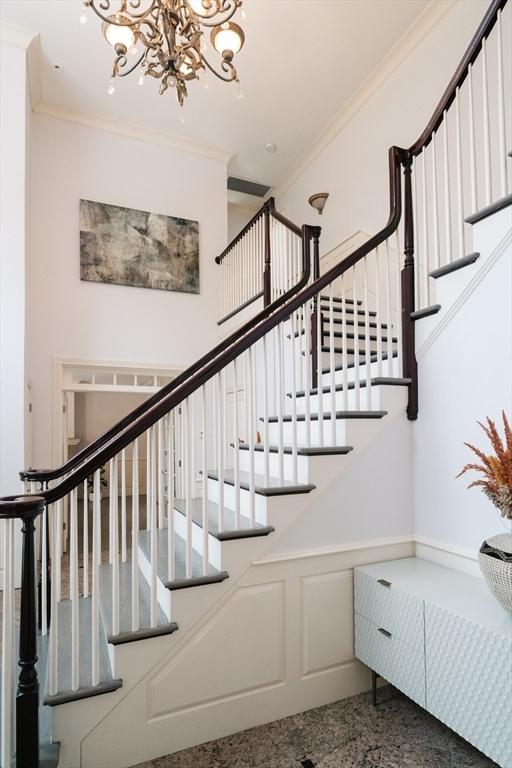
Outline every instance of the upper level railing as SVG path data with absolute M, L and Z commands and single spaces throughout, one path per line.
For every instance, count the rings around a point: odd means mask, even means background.
M 346 416 L 379 415 L 377 385 L 385 378 L 404 378 L 409 384 L 408 418 L 417 416 L 417 376 L 412 315 L 415 309 L 414 210 L 412 167 L 416 153 L 430 146 L 427 137 L 409 150 L 392 147 L 389 152 L 389 219 L 381 230 L 334 267 L 308 285 L 311 243 L 318 240 L 318 229 L 304 226 L 301 231 L 303 270 L 298 284 L 287 291 L 60 470 L 24 473 L 23 477 L 44 486 L 38 494 L 44 501 L 44 511 L 40 512 L 40 498 L 7 499 L 9 516 L 23 517 L 27 502 L 39 516 L 41 574 L 39 616 L 43 635 L 49 633 L 49 698 L 54 699 L 67 690 L 94 689 L 102 681 L 99 660 L 103 620 L 113 642 L 141 629 L 156 633 L 162 619 L 158 585 L 162 579 L 171 591 L 200 578 L 201 583 L 225 578 L 209 540 L 209 529 L 230 533 L 264 523 L 264 510 L 258 502 L 260 488 L 286 480 L 301 484 L 300 452 L 303 448 L 344 445 Z M 467 73 L 473 65 L 505 3 L 495 0 L 462 62 Z M 11 668 L 16 655 L 11 626 L 4 623 L 3 669 Z M 2 731 L 10 738 L 11 688 L 3 686 Z M 129 584 L 131 608 L 127 615 L 120 610 L 120 584 Z M 34 577 L 30 572 L 23 585 L 26 605 L 35 602 Z M 463 78 L 461 70 L 441 109 L 442 115 L 454 100 Z M 85 641 L 92 651 L 88 664 L 79 663 Z M 140 579 L 147 581 L 148 602 L 140 601 Z M 402 215 L 402 167 L 404 172 L 404 230 L 399 232 Z M 102 487 L 101 468 L 107 467 L 108 486 Z M 19 765 L 30 768 L 37 763 L 16 758 Z M 62 668 L 60 658 L 71 658 L 71 668 Z M 29 660 L 31 688 L 34 692 L 33 665 Z M 146 471 L 142 478 L 140 458 L 144 453 Z M 31 635 L 35 633 L 32 613 L 28 611 Z M 16 724 L 23 739 L 24 718 Z M 4 597 L 12 607 L 12 587 Z M 69 569 L 69 581 L 62 578 L 64 568 Z M 434 115 L 432 129 L 441 124 Z M 6 538 L 12 543 L 13 529 Z
M 285 293 L 299 284 L 303 275 L 302 230 L 276 210 L 274 198 L 270 197 L 227 247 L 215 260 L 220 267 L 219 324 L 225 322 L 256 301 L 260 300 L 265 308 Z
M 472 244 L 472 223 L 510 202 L 511 185 L 508 165 L 512 148 L 512 110 L 510 96 L 512 92 L 512 14 L 506 0 L 493 0 L 473 39 L 428 124 L 416 142 L 407 151 L 407 161 L 411 171 L 411 217 L 407 249 L 415 252 L 415 310 L 427 309 L 436 303 L 435 279 L 456 267 L 459 259 L 471 261 L 479 257 Z

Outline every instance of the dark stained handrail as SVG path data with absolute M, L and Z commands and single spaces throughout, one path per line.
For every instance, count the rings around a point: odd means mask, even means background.
M 492 0 L 461 61 L 425 129 L 417 140 L 408 150 L 407 154 L 411 157 L 418 155 L 423 148 L 428 145 L 434 132 L 438 129 L 442 122 L 444 113 L 450 106 L 455 98 L 457 91 L 468 76 L 469 66 L 474 63 L 482 46 L 482 42 L 490 33 L 497 20 L 498 11 L 506 5 L 509 0 Z
M 103 446 L 56 485 L 40 493 L 49 505 L 62 498 L 116 455 L 220 371 L 280 323 L 288 319 L 292 313 L 298 309 L 389 237 L 399 225 L 401 214 L 401 160 L 405 152 L 393 146 L 389 151 L 390 179 L 390 213 L 388 221 L 384 228 L 351 254 L 299 293 L 292 289 L 282 296 L 282 306 L 276 307 L 277 301 L 244 326 L 244 331 L 234 343 L 218 345 L 219 355 L 210 355 L 210 359 L 202 369 L 186 377 L 179 387 L 162 395 L 152 406 L 135 418 L 131 418 L 129 426 Z M 310 239 L 308 225 L 304 225 L 302 232 L 305 253 L 309 251 Z

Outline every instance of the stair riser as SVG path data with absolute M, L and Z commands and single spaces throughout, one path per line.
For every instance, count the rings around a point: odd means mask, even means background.
M 392 377 L 401 377 L 402 374 L 398 356 L 391 358 L 392 365 L 390 370 L 390 360 L 382 360 L 380 364 L 377 362 L 370 363 L 370 378 L 381 376 Z M 334 372 L 334 380 L 336 385 L 344 383 L 344 374 L 342 370 Z M 347 382 L 351 382 L 355 381 L 356 368 L 348 368 L 346 372 L 346 378 Z M 367 366 L 363 363 L 358 367 L 359 379 L 362 382 L 366 377 Z M 330 386 L 331 382 L 331 374 L 328 372 L 322 374 L 322 387 Z M 329 367 L 328 365 L 323 367 Z
M 365 440 L 377 430 L 379 425 L 379 419 L 336 419 L 335 445 L 359 445 L 359 441 Z M 311 446 L 332 445 L 331 420 L 323 420 L 323 425 L 316 421 L 310 421 Z M 305 422 L 297 422 L 297 445 L 307 445 L 307 430 Z M 288 445 L 292 444 L 293 436 L 293 424 L 286 421 L 283 425 L 283 444 Z M 269 428 L 269 439 L 272 444 L 279 444 L 279 423 L 270 423 Z M 323 429 L 323 442 L 319 439 Z
M 328 350 L 321 353 L 321 359 L 322 369 L 329 367 L 331 364 L 331 354 Z M 360 365 L 365 365 L 365 361 L 366 355 L 364 342 L 361 342 L 359 348 L 359 357 Z M 335 367 L 339 366 L 343 364 L 343 355 L 339 352 L 334 352 L 334 361 Z M 347 354 L 346 356 L 347 364 L 350 365 L 357 359 L 356 355 Z M 387 345 L 383 343 L 382 348 L 382 354 L 387 353 Z M 375 350 L 372 343 L 371 348 L 371 352 L 376 354 L 376 347 Z M 396 352 L 396 344 L 393 344 L 393 352 Z M 349 342 L 351 346 L 352 349 L 352 343 Z
M 305 483 L 312 482 L 311 477 L 309 457 L 305 456 L 297 456 L 297 478 L 294 477 L 294 464 L 293 457 L 289 454 L 284 454 L 283 459 L 283 464 L 284 478 L 288 480 L 296 480 L 300 483 Z M 277 453 L 269 453 L 269 475 L 272 477 L 278 477 L 280 464 L 279 457 Z M 263 451 L 254 451 L 254 465 L 256 474 L 264 474 L 265 470 L 265 457 Z M 246 450 L 240 450 L 240 469 L 249 472 L 250 470 L 250 451 Z
M 164 585 L 161 580 L 157 576 L 157 601 L 168 620 L 171 621 L 171 592 Z M 151 566 L 142 548 L 138 547 L 138 560 L 141 573 L 151 588 Z
M 267 506 L 270 499 L 260 494 L 255 494 L 255 498 L 254 502 L 255 508 L 255 518 L 256 522 L 267 525 Z M 223 484 L 224 492 L 224 505 L 231 510 L 235 509 L 235 487 L 225 483 Z M 250 492 L 241 488 L 240 491 L 240 513 L 249 517 L 250 515 Z M 208 481 L 208 498 L 217 503 L 219 502 L 219 481 L 209 478 Z
M 216 569 L 222 570 L 221 542 L 215 537 L 208 533 L 208 560 Z M 201 554 L 203 553 L 203 528 L 193 521 L 191 522 L 192 538 L 192 548 Z M 175 509 L 174 514 L 175 529 L 178 535 L 187 540 L 187 524 L 186 517 Z
M 335 392 L 335 410 L 385 410 L 391 413 L 406 406 L 407 400 L 407 387 L 377 385 L 369 388 L 364 387 L 359 389 L 359 403 L 356 390 L 348 390 L 346 394 L 348 400 L 344 401 L 343 392 Z M 331 411 L 331 393 L 325 393 L 320 397 L 316 395 L 310 395 L 310 413 L 319 412 L 319 401 L 321 400 L 324 413 Z M 297 413 L 305 413 L 306 397 L 297 398 Z M 368 398 L 368 390 L 370 394 L 370 402 Z

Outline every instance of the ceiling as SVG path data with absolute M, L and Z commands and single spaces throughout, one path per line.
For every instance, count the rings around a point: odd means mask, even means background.
M 112 61 L 112 50 L 102 36 L 99 19 L 89 9 L 87 24 L 79 24 L 83 4 L 78 0 L 1 0 L 0 5 L 1 19 L 40 34 L 41 50 L 41 99 L 46 104 L 125 121 L 175 137 L 191 140 L 225 151 L 230 154 L 229 173 L 273 186 L 280 183 L 341 107 L 375 69 L 393 46 L 429 4 L 429 0 L 244 0 L 246 18 L 240 22 L 246 32 L 246 44 L 236 59 L 244 99 L 237 98 L 237 85 L 223 83 L 210 76 L 208 90 L 196 82 L 191 83 L 183 112 L 184 124 L 180 122 L 178 105 L 173 90 L 159 97 L 157 82 L 150 81 L 139 87 L 136 75 L 116 82 L 116 93 L 107 95 Z M 270 154 L 263 147 L 268 142 L 275 143 L 276 151 Z M 63 68 L 61 72 L 52 68 L 55 61 Z

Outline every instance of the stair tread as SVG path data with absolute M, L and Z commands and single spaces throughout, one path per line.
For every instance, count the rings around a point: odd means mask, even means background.
M 379 419 L 387 415 L 387 411 L 375 411 L 356 410 L 352 411 L 336 411 L 335 415 L 337 419 Z M 287 414 L 283 416 L 283 422 L 286 423 L 292 422 L 293 418 L 292 415 Z M 279 416 L 272 416 L 268 418 L 269 423 L 278 423 L 280 419 Z M 322 414 L 323 420 L 331 420 L 331 411 L 327 411 Z M 319 413 L 310 413 L 310 420 L 317 421 L 319 416 Z M 305 421 L 305 414 L 297 414 L 297 421 L 300 422 Z
M 363 309 L 356 309 L 355 313 L 353 305 L 346 305 L 346 315 L 353 317 L 355 314 L 359 317 L 365 317 L 368 313 L 368 316 L 373 317 L 377 317 L 377 312 L 374 310 L 370 310 L 366 311 Z M 328 312 L 330 308 L 329 302 L 324 300 L 319 303 L 320 308 Z M 333 313 L 337 313 L 342 314 L 342 305 L 334 303 L 333 306 Z M 297 311 L 302 314 L 301 310 Z
M 266 496 L 291 494 L 300 493 L 308 493 L 316 487 L 315 485 L 299 483 L 283 479 L 282 481 L 274 477 L 269 477 L 266 484 L 264 475 L 255 473 L 254 477 L 255 493 Z M 245 471 L 239 471 L 240 487 L 245 490 L 250 490 L 250 473 Z M 224 470 L 224 482 L 229 485 L 235 485 L 234 470 Z M 217 470 L 210 470 L 207 477 L 214 480 L 219 480 L 219 474 Z
M 371 380 L 371 386 L 408 386 L 411 382 L 411 378 L 378 377 L 373 377 Z M 322 388 L 322 393 L 326 394 L 331 392 L 331 387 L 327 385 Z M 355 389 L 355 382 L 347 382 L 347 390 L 351 390 Z M 344 385 L 341 383 L 335 386 L 335 391 L 339 392 L 344 390 Z M 305 390 L 301 390 L 296 393 L 297 398 L 305 397 Z M 309 394 L 313 396 L 318 394 L 318 388 L 312 388 Z M 365 388 L 367 385 L 366 378 L 359 383 L 360 388 Z M 292 399 L 292 394 L 288 392 L 287 396 Z
M 474 252 L 458 259 L 454 260 L 447 264 L 434 270 L 430 271 L 429 276 L 436 279 L 476 262 L 480 255 L 478 252 Z
M 374 363 L 378 361 L 377 353 L 372 353 L 370 356 L 370 363 Z M 322 374 L 326 374 L 331 372 L 330 366 L 322 369 Z M 383 352 L 381 359 L 383 361 L 388 359 L 388 355 L 387 352 Z M 343 366 L 342 365 L 338 366 L 335 366 L 334 370 L 335 372 L 343 370 Z M 355 367 L 355 362 L 351 362 L 347 364 L 347 369 Z M 397 357 L 399 352 L 395 350 L 392 355 L 392 357 Z M 365 363 L 365 359 L 361 362 Z
M 100 597 L 100 606 L 108 642 L 118 644 L 169 634 L 179 629 L 176 622 L 169 622 L 163 611 L 158 607 L 157 622 L 155 627 L 151 627 L 151 595 L 149 586 L 143 575 L 139 574 L 138 584 L 139 600 L 139 630 L 132 630 L 131 598 L 132 594 L 132 567 L 130 562 L 119 563 L 119 631 L 115 636 L 112 631 L 112 566 L 108 564 L 102 564 L 99 569 Z
M 99 685 L 92 686 L 92 653 L 91 636 L 92 614 L 92 597 L 79 598 L 79 686 L 76 691 L 72 691 L 71 674 L 72 600 L 63 600 L 58 603 L 58 692 L 51 696 L 48 691 L 49 683 L 47 678 L 47 688 L 42 703 L 53 706 L 113 691 L 122 686 L 122 680 L 113 678 L 104 626 L 100 621 L 99 642 Z M 54 605 L 51 610 L 56 610 Z
M 441 308 L 441 304 L 434 304 L 416 311 L 412 312 L 410 316 L 412 320 L 418 320 L 438 313 Z
M 233 539 L 267 535 L 271 533 L 275 530 L 272 526 L 266 526 L 260 523 L 256 523 L 255 526 L 251 526 L 250 519 L 244 515 L 240 514 L 238 527 L 236 527 L 235 512 L 225 506 L 223 511 L 224 521 L 223 531 L 219 531 L 219 506 L 215 501 L 207 500 L 207 506 L 208 528 L 209 533 L 220 541 Z M 195 498 L 190 500 L 192 519 L 195 524 L 203 529 L 203 519 L 202 498 Z M 174 508 L 182 515 L 186 515 L 186 499 L 176 499 L 174 502 Z
M 345 337 L 349 339 L 354 339 L 356 336 L 353 332 L 344 333 L 341 331 L 333 331 L 333 338 L 341 338 Z M 383 333 L 380 337 L 374 334 L 368 334 L 369 341 L 377 341 L 379 338 L 386 343 L 388 339 L 387 334 Z M 357 334 L 358 339 L 362 341 L 366 341 L 366 335 L 362 332 Z M 303 336 L 306 330 L 302 329 L 295 332 L 295 337 Z M 329 331 L 324 330 L 323 336 L 326 337 L 330 336 Z M 398 340 L 398 337 L 392 337 L 392 340 L 395 344 Z M 291 334 L 288 334 L 286 338 L 291 339 Z M 362 325 L 364 328 L 364 323 Z
M 359 357 L 366 357 L 366 349 L 360 345 L 358 352 Z M 323 344 L 320 350 L 324 353 L 330 353 L 331 351 L 330 346 Z M 345 351 L 345 354 L 355 356 L 356 352 L 355 348 L 347 348 Z M 334 346 L 334 354 L 342 355 L 344 351 L 342 347 L 338 347 Z M 377 350 L 369 350 L 369 352 L 372 356 L 373 354 L 377 355 Z M 396 340 L 393 341 L 396 343 Z
M 297 454 L 303 456 L 311 456 L 335 454 L 346 454 L 353 450 L 353 446 L 328 446 L 324 447 L 318 446 L 303 446 L 299 445 L 297 448 Z M 269 445 L 269 453 L 279 453 L 279 445 Z M 292 454 L 292 446 L 288 445 L 283 445 L 283 452 L 286 454 Z M 260 443 L 255 445 L 253 449 L 257 452 L 264 452 L 264 446 Z M 239 443 L 239 450 L 249 450 L 250 448 L 249 444 L 245 443 Z
M 511 205 L 512 205 L 512 194 L 508 194 L 491 204 L 481 209 L 475 213 L 469 216 L 464 221 L 469 224 L 474 224 Z
M 170 590 L 178 589 L 220 582 L 228 578 L 228 572 L 220 571 L 209 563 L 207 573 L 203 573 L 203 559 L 201 554 L 192 548 L 191 576 L 187 576 L 186 567 L 186 541 L 175 533 L 175 550 L 174 555 L 175 571 L 173 580 L 168 578 L 168 530 L 164 528 L 156 531 L 157 545 L 157 574 L 162 583 Z M 149 563 L 150 560 L 151 542 L 151 531 L 141 531 L 139 535 L 139 546 Z
M 354 302 L 354 300 L 349 298 L 345 298 L 345 303 L 353 306 L 355 303 L 359 306 L 362 305 L 362 300 L 357 300 L 357 302 Z M 329 302 L 331 297 L 328 295 L 320 294 L 320 300 Z M 333 296 L 332 299 L 333 303 L 341 303 L 343 298 Z

